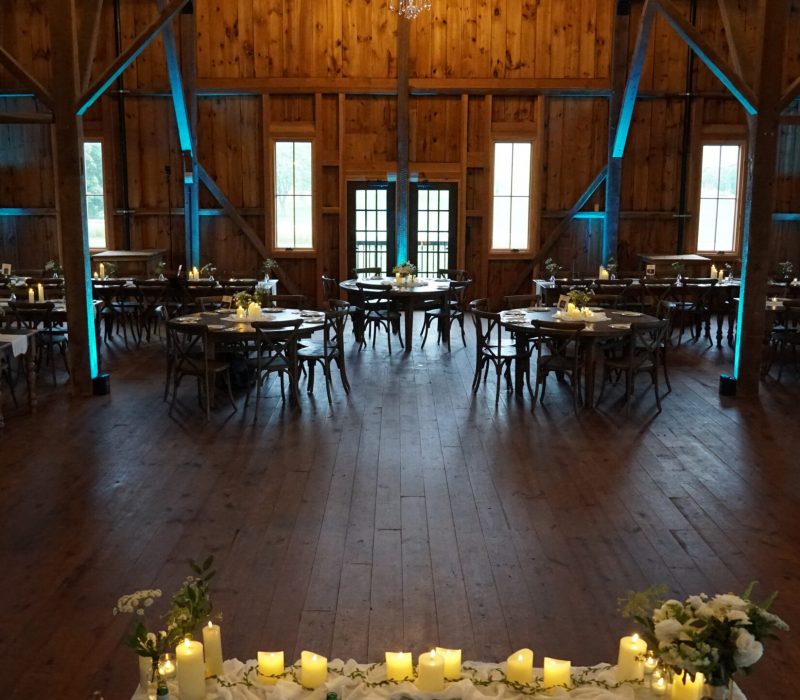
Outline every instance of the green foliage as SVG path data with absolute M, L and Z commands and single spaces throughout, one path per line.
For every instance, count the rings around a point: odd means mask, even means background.
M 416 265 L 408 261 L 404 263 L 393 267 L 393 273 L 403 275 L 414 275 L 417 273 L 417 269 Z
M 554 277 L 562 268 L 551 258 L 549 257 L 545 260 L 544 265 L 545 269 L 550 277 Z
M 793 265 L 791 261 L 787 260 L 786 261 L 780 262 L 778 264 L 779 273 L 782 278 L 787 279 L 791 277 L 793 272 Z
M 685 267 L 685 263 L 681 261 L 674 261 L 671 265 L 676 274 L 683 274 Z
M 211 262 L 207 262 L 200 270 L 200 277 L 212 278 L 216 274 L 217 270 L 216 266 Z
M 253 298 L 251 294 L 245 291 L 241 291 L 234 294 L 233 297 L 234 303 L 237 308 L 247 308 L 253 300 Z
M 278 267 L 278 263 L 272 258 L 268 258 L 264 260 L 264 261 L 261 267 L 262 274 L 267 275 Z
M 586 291 L 578 289 L 571 289 L 568 294 L 570 302 L 574 304 L 576 307 L 581 308 L 588 306 L 591 300 L 591 296 Z
M 618 270 L 618 264 L 614 257 L 609 257 L 605 267 L 611 276 L 611 274 L 615 275 Z

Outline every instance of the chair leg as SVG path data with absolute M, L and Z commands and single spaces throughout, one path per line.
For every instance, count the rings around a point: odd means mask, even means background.
M 659 353 L 665 380 L 667 388 L 667 393 L 671 393 L 671 385 L 668 372 L 667 361 L 666 347 L 662 347 Z
M 497 406 L 499 403 L 500 387 L 502 379 L 502 365 L 499 361 L 495 362 L 496 374 L 496 390 L 495 405 Z
M 341 380 L 346 393 L 349 394 L 351 389 L 348 377 L 347 377 L 344 359 L 338 356 L 335 360 L 339 369 Z

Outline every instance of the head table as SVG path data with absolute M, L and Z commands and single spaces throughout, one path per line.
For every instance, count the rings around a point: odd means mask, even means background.
M 573 667 L 571 676 L 575 686 L 570 690 L 558 687 L 542 692 L 522 692 L 502 682 L 486 683 L 489 679 L 501 677 L 505 664 L 466 661 L 463 665 L 461 680 L 448 682 L 441 692 L 422 692 L 410 681 L 380 684 L 386 678 L 383 664 L 360 664 L 351 659 L 345 662 L 338 659 L 329 662 L 327 682 L 315 690 L 307 690 L 292 679 L 279 680 L 273 685 L 262 685 L 257 678 L 257 662 L 253 660 L 243 663 L 236 659 L 224 661 L 223 672 L 219 679 L 210 678 L 206 680 L 206 700 L 323 700 L 329 692 L 337 693 L 342 700 L 392 699 L 415 700 L 472 700 L 563 697 L 576 700 L 647 700 L 660 697 L 669 698 L 669 691 L 658 696 L 646 686 L 649 682 L 617 684 L 616 667 L 606 664 L 589 667 Z M 170 699 L 179 698 L 177 681 L 169 680 Z M 149 694 L 139 687 L 130 700 L 147 700 Z M 735 684 L 732 700 L 747 700 Z M 535 679 L 542 680 L 542 668 L 536 668 Z

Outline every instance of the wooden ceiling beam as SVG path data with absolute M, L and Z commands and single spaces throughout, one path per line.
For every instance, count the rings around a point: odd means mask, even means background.
M 20 83 L 32 91 L 35 96 L 49 109 L 53 110 L 53 100 L 48 90 L 34 77 L 23 67 L 19 64 L 13 56 L 0 45 L 0 64 Z
M 191 0 L 170 0 L 165 9 L 136 38 L 129 47 L 112 62 L 78 100 L 76 107 L 76 114 L 81 117 L 102 95 L 108 88 L 133 62 L 174 17 Z
M 52 124 L 54 119 L 53 114 L 46 112 L 20 112 L 18 113 L 0 113 L 0 124 Z
M 778 107 L 780 112 L 784 112 L 800 94 L 800 77 L 797 77 L 781 96 Z
M 670 0 L 656 0 L 656 6 L 658 10 L 668 23 L 688 45 L 709 69 L 737 99 L 749 115 L 755 115 L 757 111 L 757 100 L 754 92 L 727 64 L 722 58 L 705 40 L 697 29 L 691 25 Z
M 740 18 L 735 16 L 737 10 L 735 0 L 718 0 L 720 12 L 734 70 L 743 81 L 747 83 L 752 75 L 752 66 L 749 54 L 746 49 Z
M 92 71 L 101 21 L 103 5 L 104 0 L 84 0 L 83 17 L 79 27 L 78 40 L 78 55 L 81 67 L 80 80 L 81 89 L 86 90 L 90 84 Z

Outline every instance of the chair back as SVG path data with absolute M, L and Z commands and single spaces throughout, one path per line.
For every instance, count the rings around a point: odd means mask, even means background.
M 708 285 L 715 286 L 719 281 L 719 279 L 715 277 L 683 277 L 682 280 L 684 284 L 704 285 Z
M 302 309 L 308 308 L 308 299 L 305 295 L 299 294 L 283 294 L 281 295 L 270 295 L 266 299 L 266 306 L 270 305 L 283 308 Z
M 636 321 L 631 323 L 631 331 L 628 341 L 628 351 L 629 357 L 632 361 L 635 355 L 643 359 L 649 359 L 655 362 L 655 355 L 666 347 L 666 343 L 669 324 L 668 318 L 655 321 Z
M 188 374 L 206 375 L 208 367 L 208 331 L 207 326 L 201 323 L 187 323 L 174 320 L 168 320 L 166 325 L 167 329 L 167 345 L 168 351 L 171 355 L 177 371 Z
M 326 354 L 335 347 L 342 354 L 344 350 L 344 332 L 347 319 L 349 315 L 349 303 L 343 302 L 344 306 L 338 305 L 332 306 L 330 310 L 325 312 L 325 323 L 323 331 L 323 342 Z M 341 300 L 330 300 L 333 301 L 343 301 Z
M 476 356 L 487 355 L 498 360 L 502 355 L 502 326 L 500 314 L 482 310 L 476 302 L 484 302 L 488 300 L 482 299 L 470 303 L 471 313 L 475 329 L 476 343 Z
M 228 309 L 232 308 L 233 302 L 233 297 L 229 295 L 217 295 L 213 296 L 201 296 L 196 298 L 196 301 L 201 311 L 203 312 L 220 309 Z
M 22 329 L 35 330 L 41 328 L 46 329 L 52 327 L 51 315 L 54 308 L 54 304 L 48 301 L 42 302 L 33 302 L 9 301 L 8 305 L 10 310 L 14 312 L 17 328 Z
M 337 281 L 334 277 L 323 275 L 321 277 L 323 288 L 323 295 L 326 300 L 337 299 L 339 298 L 339 286 Z
M 300 327 L 303 323 L 303 319 L 290 319 L 286 320 L 262 321 L 253 321 L 251 324 L 256 333 L 257 367 L 259 374 L 263 371 L 277 370 L 283 368 L 292 370 L 296 363 L 297 341 Z
M 465 281 L 467 278 L 466 270 L 462 269 L 442 268 L 437 269 L 437 276 L 440 278 L 447 278 L 451 280 L 460 281 Z
M 383 270 L 379 267 L 364 267 L 360 268 L 354 268 L 353 273 L 355 274 L 356 278 L 360 278 L 361 276 L 368 277 L 372 277 L 383 274 Z
M 607 294 L 595 294 L 590 297 L 590 305 L 605 308 L 616 309 L 620 301 L 621 295 L 617 294 Z
M 547 350 L 547 355 L 569 361 L 576 360 L 578 353 L 578 336 L 585 326 L 584 322 L 560 322 L 534 319 L 531 323 L 535 329 L 538 340 L 537 347 L 537 355 L 540 360 L 545 356 L 544 350 Z
M 222 294 L 232 296 L 239 292 L 246 292 L 251 294 L 254 290 L 257 280 L 255 279 L 232 279 L 220 281 L 220 283 Z
M 356 285 L 359 291 L 360 298 L 364 303 L 368 303 L 367 311 L 381 308 L 388 309 L 391 301 L 389 294 L 391 290 L 391 284 L 383 283 L 370 283 L 358 281 Z
M 513 309 L 537 306 L 541 303 L 541 295 L 535 294 L 527 294 L 523 295 L 507 295 L 503 297 L 503 308 L 508 310 Z

